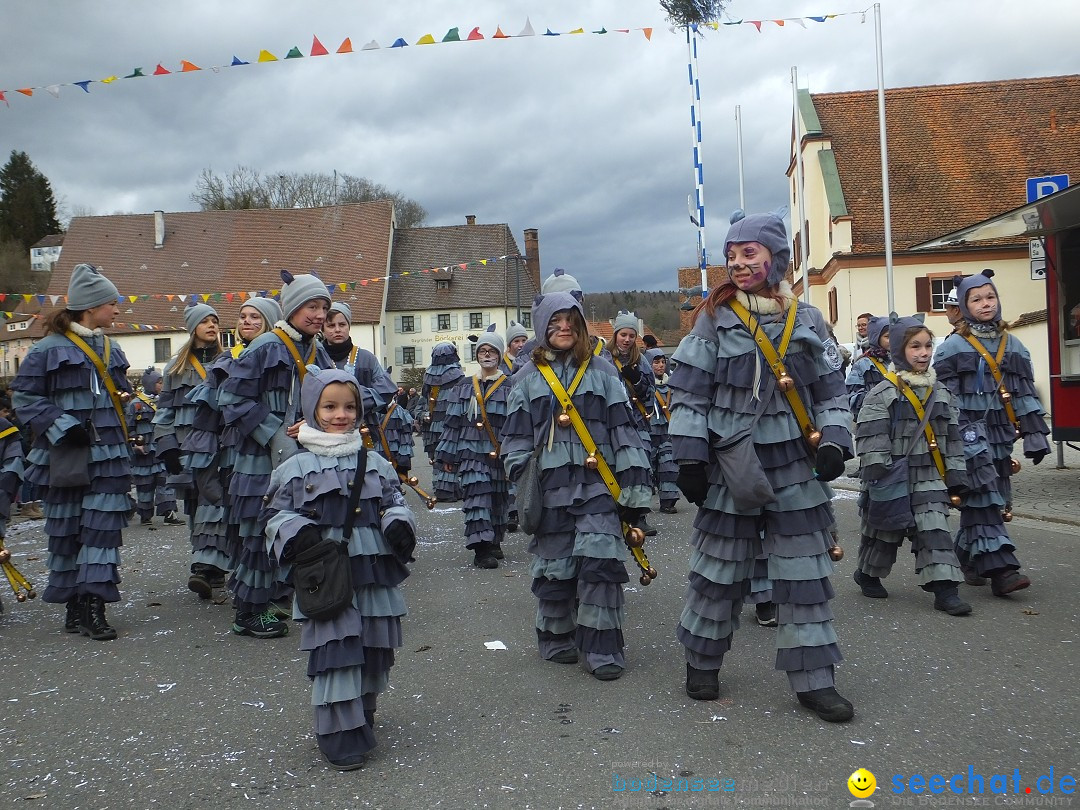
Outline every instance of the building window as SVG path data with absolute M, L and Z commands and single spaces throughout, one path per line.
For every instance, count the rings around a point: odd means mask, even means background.
M 445 279 L 436 279 L 436 290 L 449 290 L 449 280 Z
M 469 315 L 469 329 L 481 329 L 485 327 L 483 313 L 471 312 Z
M 916 305 L 917 311 L 924 312 L 943 313 L 945 309 L 945 301 L 953 287 L 953 275 L 948 275 L 919 277 L 915 279 Z
M 171 346 L 171 338 L 159 338 L 154 340 L 154 349 L 155 363 L 165 363 L 172 357 Z
M 401 348 L 402 365 L 412 366 L 416 366 L 416 348 L 411 346 Z
M 532 329 L 531 318 L 531 311 L 527 310 L 523 310 L 521 313 L 520 325 L 527 329 Z
M 410 315 L 408 316 L 401 316 L 401 331 L 404 333 L 411 333 L 415 332 L 415 317 Z
M 225 331 L 220 333 L 220 340 L 222 348 L 227 350 L 233 348 L 237 343 L 237 338 L 235 332 L 231 331 Z
M 476 343 L 471 342 L 470 341 L 467 362 L 476 362 L 476 357 L 477 347 Z
M 448 331 L 451 327 L 451 317 L 449 313 L 437 314 L 437 327 L 438 331 Z

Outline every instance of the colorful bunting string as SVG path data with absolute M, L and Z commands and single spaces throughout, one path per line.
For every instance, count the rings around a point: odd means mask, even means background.
M 701 25 L 717 31 L 722 27 L 752 26 L 761 34 L 765 23 L 770 23 L 784 29 L 788 23 L 806 28 L 806 22 L 823 23 L 840 17 L 861 16 L 863 21 L 870 8 L 861 11 L 843 12 L 814 16 L 749 20 L 714 21 Z M 59 98 L 61 87 L 78 87 L 88 94 L 92 84 L 110 85 L 118 83 L 120 79 L 147 78 L 140 66 L 125 75 L 114 73 L 100 79 L 91 79 L 31 87 L 17 88 L 14 92 L 31 99 L 36 90 L 44 90 L 55 98 Z M 441 39 L 437 39 L 429 32 L 416 39 L 414 45 L 431 45 L 465 41 L 474 42 L 486 39 L 477 26 L 472 28 L 466 38 L 462 39 L 458 26 L 449 29 Z M 179 59 L 179 68 L 172 71 L 159 62 L 151 76 L 162 76 L 183 73 L 202 72 L 203 68 L 185 59 Z M 502 40 L 537 36 L 528 16 L 524 26 L 517 35 L 506 34 L 499 24 L 489 39 Z M 317 36 L 313 36 L 312 44 L 306 57 L 329 56 L 329 52 Z M 215 73 L 225 68 L 251 65 L 251 61 L 233 55 L 229 63 L 209 67 Z M 610 32 L 626 34 L 639 30 L 647 41 L 652 41 L 653 27 L 615 28 Z M 254 61 L 258 64 L 281 61 L 270 50 L 261 49 Z M 544 38 L 566 35 L 585 35 L 586 29 L 579 27 L 562 33 L 545 28 Z M 335 51 L 337 55 L 354 53 L 351 37 L 346 37 Z M 284 60 L 306 58 L 304 53 L 295 44 L 287 52 Z M 403 37 L 395 37 L 390 49 L 409 47 L 409 42 Z M 366 51 L 382 49 L 377 40 L 372 39 L 360 49 Z M 0 101 L 10 108 L 7 94 L 12 91 L 0 89 Z M 589 32 L 595 35 L 607 35 L 610 29 L 602 28 Z M 670 32 L 679 33 L 685 29 L 667 27 Z

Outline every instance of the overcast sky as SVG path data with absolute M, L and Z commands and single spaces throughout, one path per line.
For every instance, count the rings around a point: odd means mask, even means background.
M 696 230 L 687 217 L 687 196 L 694 192 L 685 37 L 671 32 L 655 0 L 472 0 L 278 2 L 274 0 L 185 0 L 181 2 L 35 0 L 8 17 L 0 61 L 0 82 L 10 106 L 0 105 L 0 159 L 23 150 L 51 183 L 63 214 L 196 210 L 190 196 L 204 167 L 223 175 L 240 163 L 265 174 L 335 171 L 369 178 L 418 201 L 429 211 L 428 225 L 463 224 L 468 213 L 484 223 L 507 222 L 520 242 L 524 228 L 539 228 L 543 273 L 564 266 L 590 291 L 676 288 L 676 267 L 696 265 Z M 719 262 L 728 215 L 740 203 L 734 108 L 741 108 L 747 210 L 770 210 L 785 203 L 791 120 L 791 67 L 798 66 L 800 86 L 820 93 L 877 87 L 873 6 L 861 0 L 731 0 L 728 20 L 791 18 L 868 11 L 819 23 L 722 26 L 699 42 L 707 248 L 711 260 Z M 1080 6 L 1076 0 L 1038 0 L 1002 4 L 973 0 L 881 0 L 885 87 L 1056 75 L 1076 72 Z M 89 94 L 69 83 L 164 67 L 179 72 L 183 59 L 202 67 L 199 72 L 89 85 Z M 463 38 L 477 25 L 484 41 L 416 46 L 426 33 L 438 42 L 455 25 Z M 492 41 L 496 28 L 517 36 L 529 19 L 538 36 Z M 308 58 L 315 35 L 331 55 Z M 543 31 L 566 32 L 582 27 L 584 36 L 543 37 Z M 347 36 L 356 50 L 351 56 L 333 53 Z M 651 42 L 638 29 L 622 35 L 613 29 L 654 27 Z M 282 61 L 256 64 L 264 47 Z M 283 60 L 294 45 L 306 58 Z M 252 65 L 222 68 L 236 56 Z M 14 91 L 38 86 L 31 99 Z M 58 99 L 43 89 L 60 84 Z M 389 48 L 401 36 L 410 47 Z M 360 51 L 372 39 L 381 50 Z

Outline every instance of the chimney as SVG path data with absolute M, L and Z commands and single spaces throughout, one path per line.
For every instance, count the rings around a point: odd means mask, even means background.
M 165 233 L 164 212 L 161 210 L 154 210 L 154 248 L 159 249 L 163 247 Z
M 525 256 L 526 269 L 533 281 L 538 293 L 541 286 L 541 272 L 539 246 L 538 230 L 534 228 L 524 230 Z
M 471 214 L 466 216 L 466 225 L 472 226 L 476 224 L 476 215 Z

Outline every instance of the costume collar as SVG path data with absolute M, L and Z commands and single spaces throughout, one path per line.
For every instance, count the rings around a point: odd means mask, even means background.
M 968 321 L 972 333 L 978 337 L 983 338 L 994 338 L 1000 335 L 997 322 L 983 323 L 973 323 Z
M 936 372 L 932 366 L 928 368 L 926 372 L 920 373 L 905 369 L 897 369 L 891 364 L 889 370 L 893 370 L 899 378 L 906 382 L 910 387 L 930 387 L 934 385 L 937 379 Z
M 755 314 L 778 314 L 782 312 L 786 312 L 791 303 L 795 301 L 795 297 L 789 283 L 785 279 L 777 286 L 777 297 L 766 297 L 738 290 L 735 297 L 746 309 Z
M 285 320 L 279 320 L 274 326 L 281 329 L 291 338 L 295 341 L 303 341 L 308 337 L 303 334 Z
M 104 333 L 102 328 L 91 329 L 73 320 L 70 325 L 71 330 L 77 335 L 81 337 L 89 337 L 100 336 Z
M 316 455 L 327 457 L 337 457 L 346 456 L 358 452 L 361 445 L 361 438 L 358 431 L 354 430 L 344 434 L 332 434 L 321 431 L 306 424 L 301 424 L 297 438 L 299 443 Z

